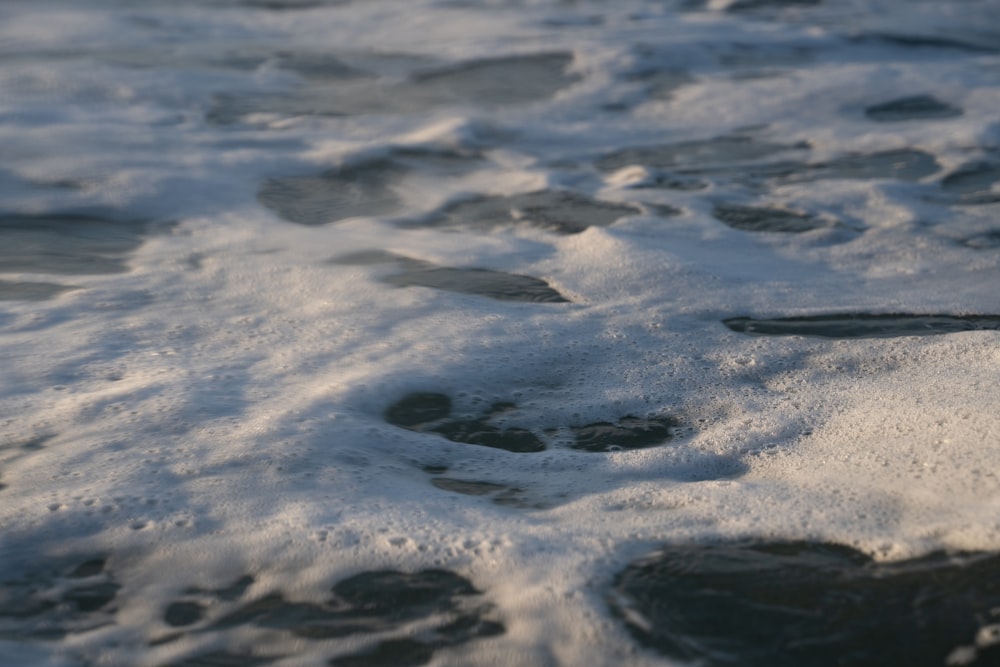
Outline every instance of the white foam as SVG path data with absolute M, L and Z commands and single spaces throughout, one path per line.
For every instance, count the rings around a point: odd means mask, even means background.
M 120 590 L 113 625 L 55 641 L 0 647 L 0 664 L 161 664 L 218 647 L 209 632 L 150 648 L 148 642 L 167 633 L 161 609 L 188 587 L 218 588 L 249 572 L 255 579 L 249 598 L 281 590 L 289 600 L 324 601 L 333 582 L 366 569 L 449 568 L 469 578 L 494 605 L 507 633 L 440 651 L 434 664 L 655 664 L 605 612 L 605 586 L 625 563 L 663 542 L 741 536 L 827 539 L 891 560 L 939 549 L 999 549 L 997 331 L 861 340 L 750 336 L 727 330 L 722 319 L 861 312 L 994 313 L 999 254 L 960 241 L 996 229 L 995 205 L 950 207 L 935 183 L 943 174 L 994 149 L 997 55 L 968 48 L 899 47 L 875 38 L 885 32 L 985 43 L 993 10 L 981 3 L 966 16 L 933 3 L 883 0 L 878 11 L 849 0 L 829 0 L 812 9 L 727 12 L 728 1 L 689 13 L 661 1 L 483 3 L 385 1 L 282 12 L 184 3 L 165 8 L 127 3 L 13 3 L 0 11 L 0 134 L 5 211 L 78 211 L 175 222 L 131 255 L 128 274 L 68 276 L 4 272 L 3 280 L 57 282 L 81 287 L 48 302 L 5 301 L 0 308 L 0 519 L 6 536 L 0 553 L 14 573 L 58 556 L 103 553 Z M 401 113 L 330 117 L 273 112 L 225 126 L 205 121 L 216 95 L 253 92 L 292 96 L 309 82 L 252 53 L 330 52 L 350 63 L 387 62 L 380 85 L 404 80 L 407 71 L 496 56 L 565 51 L 576 77 L 553 98 L 503 108 L 478 108 L 473 99 Z M 406 149 L 409 171 L 390 187 L 417 220 L 451 201 L 556 188 L 643 207 L 643 213 L 570 236 L 514 223 L 488 230 L 400 225 L 402 215 L 358 216 L 318 228 L 292 224 L 255 200 L 261 181 L 392 159 Z M 412 391 L 447 393 L 457 413 L 481 416 L 496 401 L 518 404 L 503 424 L 543 432 L 633 416 L 674 415 L 681 421 L 675 439 L 659 448 L 595 454 L 555 446 L 534 455 L 466 445 L 387 424 L 385 408 Z M 448 267 L 483 268 L 543 278 L 573 303 L 518 303 L 380 281 L 394 267 L 329 261 L 373 248 Z M 932 154 L 942 169 L 917 179 L 789 179 L 761 187 L 741 180 L 753 166 L 788 161 L 822 165 L 845 155 L 914 148 Z M 733 136 L 803 147 L 737 163 L 723 155 L 699 174 L 697 160 L 660 169 L 638 164 L 602 171 L 592 160 L 615 150 Z M 726 226 L 711 214 L 719 201 L 806 211 L 829 224 L 802 234 L 748 232 Z M 930 94 L 964 110 L 956 119 L 877 124 L 864 117 L 865 107 L 910 94 Z M 516 487 L 529 509 L 433 487 L 423 466 L 448 466 L 447 477 Z M 285 638 L 272 645 L 296 656 L 278 664 L 316 664 L 365 646 L 363 639 L 313 643 Z M 643 67 L 687 69 L 692 79 L 665 97 L 645 100 Z M 651 188 L 669 177 L 707 180 L 704 189 Z M 453 156 L 460 166 L 439 169 L 420 155 Z M 659 216 L 655 205 L 680 207 L 679 215 Z

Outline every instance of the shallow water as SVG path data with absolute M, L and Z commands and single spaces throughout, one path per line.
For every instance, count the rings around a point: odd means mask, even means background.
M 255 114 L 310 115 L 343 116 L 367 114 L 416 113 L 447 105 L 470 105 L 490 107 L 525 104 L 547 99 L 560 89 L 573 83 L 577 78 L 565 72 L 573 57 L 568 53 L 545 53 L 499 58 L 484 58 L 462 63 L 458 66 L 415 69 L 407 79 L 384 81 L 377 71 L 360 71 L 345 67 L 338 62 L 310 62 L 309 54 L 293 54 L 293 58 L 281 58 L 276 65 L 298 73 L 311 84 L 297 91 L 283 94 L 235 93 L 219 95 L 207 117 L 211 121 L 223 124 L 233 123 Z M 344 80 L 360 80 L 346 85 Z
M 984 665 L 996 663 L 1000 358 L 996 287 L 1000 273 L 1000 5 L 990 0 L 573 0 L 182 0 L 177 2 L 9 0 L 0 9 L 0 666 L 643 665 L 871 664 Z
M 975 315 L 959 316 L 937 315 L 877 314 L 846 314 L 842 315 L 826 315 L 772 319 L 731 318 L 724 321 L 727 327 L 739 332 L 768 335 L 797 335 L 842 338 L 914 336 L 949 334 L 966 331 L 1000 329 L 1000 315 Z
M 613 606 L 639 641 L 671 657 L 721 665 L 879 665 L 903 663 L 913 665 L 988 665 L 1000 658 L 1000 627 L 994 623 L 1000 588 L 997 557 L 970 556 L 949 558 L 939 554 L 891 564 L 877 564 L 861 552 L 840 545 L 798 542 L 675 545 L 629 566 L 618 576 L 612 594 Z
M 334 263 L 370 265 L 385 264 L 398 266 L 399 272 L 386 275 L 382 280 L 386 283 L 400 287 L 423 287 L 508 301 L 563 303 L 568 301 L 544 281 L 533 277 L 475 268 L 440 267 L 430 263 L 379 251 L 354 254 L 336 259 Z

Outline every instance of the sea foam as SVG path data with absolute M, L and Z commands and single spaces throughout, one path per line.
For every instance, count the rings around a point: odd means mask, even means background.
M 672 564 L 679 554 L 703 553 L 706 570 L 734 558 L 744 582 L 787 561 L 792 590 L 814 586 L 809 563 L 822 561 L 822 579 L 881 583 L 907 606 L 911 568 L 989 580 L 1000 541 L 1000 438 L 997 330 L 1000 10 L 994 2 L 589 1 L 193 0 L 162 6 L 128 0 L 13 2 L 0 7 L 0 359 L 0 665 L 654 665 L 699 658 L 728 665 L 722 653 L 676 649 L 701 636 L 708 647 L 743 635 L 670 621 Z M 926 664 L 990 664 L 995 586 L 955 588 L 956 627 L 898 625 L 932 638 Z M 875 665 L 885 645 L 870 637 L 849 646 Z M 735 585 L 738 616 L 756 593 Z M 880 622 L 860 612 L 855 639 Z M 735 650 L 737 663 L 757 655 L 753 642 Z

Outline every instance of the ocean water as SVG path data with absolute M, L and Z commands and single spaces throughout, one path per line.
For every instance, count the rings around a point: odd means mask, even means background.
M 0 665 L 183 667 L 444 665 L 1000 665 L 1000 10 L 997 0 L 226 0 L 5 0 L 0 14 Z

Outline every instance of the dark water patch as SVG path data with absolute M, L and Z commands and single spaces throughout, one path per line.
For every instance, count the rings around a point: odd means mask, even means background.
M 208 589 L 197 587 L 190 587 L 184 590 L 183 596 L 169 603 L 164 610 L 162 617 L 165 624 L 173 628 L 189 629 L 204 622 L 209 610 L 238 601 L 243 597 L 248 589 L 255 581 L 251 575 L 244 575 L 233 582 L 220 588 Z M 153 638 L 149 645 L 154 646 L 172 642 L 182 637 L 183 633 L 175 633 Z M 239 617 L 238 613 L 229 612 L 218 619 L 215 625 L 200 631 L 216 630 L 220 627 L 230 627 L 225 624 L 234 616 Z M 187 659 L 195 662 L 178 664 L 199 664 L 196 660 L 209 660 L 208 656 L 197 656 Z M 241 624 L 237 622 L 230 625 L 235 626 Z M 243 618 L 245 622 L 246 613 Z
M 807 180 L 810 170 L 813 166 L 806 162 L 790 160 L 781 160 L 773 162 L 741 165 L 733 164 L 723 164 L 700 167 L 687 167 L 677 170 L 682 176 L 701 178 L 711 181 L 732 181 L 758 189 L 772 182 L 794 181 Z
M 971 237 L 962 241 L 963 245 L 979 250 L 1000 248 L 1000 230 L 994 230 Z
M 312 84 L 340 84 L 361 79 L 374 79 L 376 75 L 364 68 L 350 64 L 332 53 L 324 51 L 274 50 L 258 48 L 239 48 L 220 52 L 214 50 L 167 52 L 155 49 L 110 51 L 99 54 L 102 61 L 116 65 L 142 69 L 146 68 L 169 67 L 183 69 L 229 70 L 244 73 L 252 73 L 263 67 L 272 67 L 293 72 Z M 229 102 L 234 102 L 242 96 L 238 93 L 231 93 Z M 81 51 L 75 58 L 95 55 L 92 51 L 87 52 Z M 222 109 L 218 104 L 214 112 L 218 112 Z M 247 104 L 248 110 L 252 110 L 253 104 Z M 227 122 L 232 122 L 239 118 L 233 117 Z M 254 98 L 247 91 L 248 99 Z
M 567 303 L 566 299 L 542 280 L 527 276 L 480 269 L 438 268 L 422 268 L 387 277 L 384 282 L 398 286 L 419 286 L 460 293 L 487 297 L 499 300 L 550 303 Z
M 526 453 L 544 451 L 545 445 L 530 430 L 515 428 L 499 428 L 489 423 L 485 420 L 449 421 L 434 428 L 433 431 L 454 442 L 477 445 L 500 449 L 517 453 Z
M 940 166 L 934 156 L 923 151 L 912 149 L 900 149 L 867 154 L 849 154 L 827 162 L 807 165 L 801 170 L 788 173 L 785 179 L 791 181 L 807 181 L 825 179 L 854 179 L 858 180 L 889 179 L 915 181 L 940 171 Z
M 373 74 L 343 61 L 342 59 L 330 53 L 302 51 L 282 51 L 275 54 L 270 58 L 278 68 L 292 71 L 311 82 L 340 82 L 351 80 L 373 78 Z
M 924 94 L 904 97 L 867 107 L 865 111 L 866 116 L 872 120 L 883 122 L 894 122 L 916 120 L 945 119 L 961 116 L 963 112 L 961 109 L 941 101 L 929 95 Z
M 436 647 L 412 638 L 402 638 L 379 642 L 374 649 L 369 652 L 337 657 L 330 660 L 329 664 L 335 667 L 381 667 L 387 665 L 395 665 L 401 667 L 415 667 L 426 664 L 432 659 Z
M 128 272 L 127 255 L 140 247 L 148 235 L 163 226 L 143 221 L 125 221 L 93 216 L 54 213 L 33 215 L 21 214 L 0 214 L 0 272 L 18 272 L 80 275 L 121 273 Z
M 264 182 L 258 193 L 258 201 L 286 220 L 308 226 L 322 225 L 353 217 L 386 215 L 398 210 L 402 202 L 392 187 L 401 181 L 406 170 L 399 165 L 387 160 L 380 160 L 355 166 L 350 166 L 328 172 L 319 176 L 297 176 L 271 179 Z
M 256 667 L 271 664 L 281 657 L 264 657 L 221 651 L 217 651 L 185 658 L 164 667 Z
M 619 113 L 624 112 L 630 109 L 632 105 L 626 101 L 609 101 L 602 104 L 600 108 L 605 111 L 613 113 Z
M 78 611 L 86 613 L 96 611 L 108 605 L 115 597 L 121 585 L 109 581 L 96 583 L 71 589 L 64 594 L 63 601 L 68 602 L 75 606 Z
M 26 456 L 31 452 L 38 451 L 45 448 L 45 443 L 56 436 L 53 434 L 45 434 L 24 440 L 20 440 L 4 442 L 0 442 L 0 463 L 7 464 Z M 8 485 L 4 483 L 0 482 L 0 491 L 6 489 Z M 2 281 L 0 281 L 0 288 L 2 288 Z
M 573 449 L 591 452 L 605 452 L 644 448 L 660 445 L 672 438 L 672 430 L 679 423 L 671 417 L 644 419 L 630 416 L 626 416 L 616 423 L 606 422 L 598 422 L 570 429 L 574 437 Z
M 989 191 L 992 185 L 1000 180 L 1000 164 L 988 162 L 978 162 L 964 165 L 953 172 L 944 177 L 941 182 L 942 188 L 947 191 L 962 194 L 975 194 Z
M 389 570 L 364 572 L 340 581 L 333 587 L 331 599 L 322 604 L 289 602 L 280 593 L 273 593 L 246 605 L 216 622 L 210 629 L 217 630 L 250 625 L 271 630 L 282 630 L 307 640 L 325 640 L 363 634 L 398 632 L 409 623 L 420 620 L 434 620 L 436 625 L 421 634 L 420 638 L 394 637 L 382 639 L 373 650 L 330 660 L 335 665 L 425 664 L 436 650 L 504 632 L 503 624 L 488 618 L 493 606 L 481 601 L 481 593 L 466 579 L 450 571 L 429 569 L 411 573 Z
M 815 49 L 800 45 L 760 45 L 738 43 L 727 46 L 724 52 L 717 54 L 719 64 L 731 71 L 729 75 L 734 81 L 746 81 L 756 79 L 782 77 L 789 70 L 800 68 L 807 62 L 815 61 L 818 53 Z
M 483 619 L 473 615 L 459 617 L 454 621 L 439 628 L 429 637 L 419 639 L 409 638 L 390 639 L 378 643 L 375 648 L 366 652 L 336 657 L 330 660 L 329 664 L 335 667 L 381 667 L 385 665 L 397 665 L 401 667 L 413 667 L 426 664 L 431 660 L 436 650 L 465 643 L 471 640 L 498 636 L 504 634 L 505 628 L 501 623 Z
M 944 50 L 955 50 L 976 53 L 995 53 L 1000 51 L 1000 47 L 994 41 L 980 40 L 975 38 L 963 39 L 938 35 L 924 35 L 893 33 L 877 33 L 873 35 L 863 36 L 858 40 L 868 40 L 872 39 L 882 42 L 886 42 L 895 46 L 917 49 Z
M 777 8 L 779 9 L 793 7 L 813 7 L 821 4 L 821 0 L 737 0 L 726 7 L 728 12 L 736 12 L 751 11 L 760 9 Z
M 427 569 L 412 573 L 389 570 L 364 572 L 340 581 L 333 587 L 334 601 L 339 604 L 346 604 L 356 614 L 381 618 L 394 623 L 426 617 L 430 615 L 458 610 L 460 599 L 482 595 L 467 579 L 447 570 Z
M 204 595 L 212 597 L 222 601 L 233 601 L 242 597 L 255 580 L 253 576 L 245 575 L 237 579 L 232 583 L 221 588 L 215 589 L 203 589 L 196 587 L 192 587 L 186 590 L 186 593 L 193 595 Z
M 171 603 L 166 609 L 164 613 L 164 620 L 166 624 L 175 627 L 182 627 L 195 624 L 204 619 L 205 607 L 196 602 L 190 601 L 181 601 Z
M 364 266 L 399 262 L 409 266 L 409 262 L 419 262 L 394 253 L 382 250 L 364 250 L 344 255 L 339 256 L 330 260 L 331 263 L 339 265 L 358 266 Z
M 605 17 L 598 15 L 574 15 L 572 16 L 554 16 L 542 20 L 541 24 L 546 27 L 561 28 L 590 27 L 600 26 L 605 24 Z
M 656 169 L 664 169 L 680 167 L 720 165 L 729 165 L 734 162 L 745 162 L 757 160 L 787 151 L 808 149 L 808 145 L 801 143 L 791 145 L 757 140 L 745 135 L 727 135 L 709 139 L 689 141 L 660 145 L 631 147 L 610 153 L 596 160 L 598 168 L 605 171 L 614 171 L 630 165 L 640 165 Z
M 259 9 L 273 11 L 284 11 L 305 10 L 323 7 L 347 6 L 352 0 L 198 0 L 198 4 L 206 4 L 212 6 Z
M 489 422 L 496 417 L 516 410 L 516 405 L 509 403 L 497 403 L 483 416 L 477 419 L 451 419 L 451 400 L 445 394 L 431 393 L 413 393 L 404 397 L 385 410 L 385 418 L 388 423 L 414 431 L 436 433 L 456 442 L 494 447 L 514 452 L 536 452 L 546 449 L 545 443 L 530 430 L 515 428 L 501 429 Z M 626 416 L 615 422 L 599 422 L 565 428 L 554 427 L 546 430 L 545 434 L 549 437 L 568 442 L 570 448 L 590 452 L 604 452 L 643 448 L 662 444 L 671 438 L 678 421 L 668 416 L 645 418 Z M 499 490 L 486 485 L 449 480 L 441 483 L 450 490 L 460 492 L 457 485 L 472 484 L 463 488 L 469 491 L 469 495 L 481 495 L 471 492 L 477 488 L 483 490 L 483 494 Z M 442 488 L 435 479 L 434 484 Z M 567 434 L 569 438 L 560 437 Z
M 442 490 L 469 496 L 488 496 L 492 502 L 498 505 L 522 508 L 533 506 L 524 499 L 524 491 L 520 488 L 484 481 L 473 481 L 442 477 L 437 477 L 431 480 L 431 484 L 435 487 Z
M 735 229 L 754 232 L 771 232 L 802 233 L 826 227 L 826 223 L 812 215 L 784 209 L 761 207 L 755 207 L 732 204 L 720 204 L 715 206 L 713 214 L 716 219 Z
M 952 557 L 940 554 L 903 562 L 876 563 L 863 553 L 842 545 L 804 542 L 776 542 L 670 546 L 629 566 L 615 579 L 609 604 L 639 643 L 675 660 L 712 666 L 735 665 L 750 667 L 850 666 L 854 667 L 971 665 L 977 667 L 998 664 L 997 623 L 1000 619 L 1000 559 L 997 555 Z
M 479 496 L 488 495 L 504 491 L 509 489 L 509 487 L 502 485 L 489 482 L 460 480 L 449 478 L 440 477 L 432 480 L 432 485 L 437 488 L 465 495 Z
M 693 77 L 687 72 L 681 69 L 658 67 L 649 67 L 640 69 L 626 76 L 626 80 L 641 83 L 645 89 L 647 99 L 669 99 L 677 89 L 694 81 Z
M 827 179 L 849 179 L 854 180 L 891 179 L 915 181 L 940 171 L 940 166 L 932 155 L 918 150 L 901 149 L 868 154 L 855 153 L 842 156 L 826 162 L 813 163 L 788 160 L 758 164 L 724 164 L 682 167 L 677 170 L 681 175 L 730 180 L 757 187 L 770 183 L 801 183 Z
M 964 195 L 961 196 L 956 203 L 960 205 L 983 205 L 1000 203 L 1000 192 L 996 192 L 986 191 L 986 192 Z
M 785 160 L 755 164 L 740 164 L 736 161 L 714 163 L 674 165 L 675 174 L 685 177 L 694 177 L 733 181 L 758 188 L 767 184 L 804 183 L 826 179 L 849 179 L 856 180 L 889 179 L 916 181 L 941 171 L 941 166 L 931 154 L 916 149 L 900 149 L 873 153 L 852 153 L 824 162 L 806 162 L 794 160 Z M 636 163 L 648 158 L 652 162 L 660 162 L 654 152 L 644 155 L 644 149 L 630 149 L 631 154 L 608 162 L 615 165 Z M 672 165 L 660 163 L 666 168 Z M 807 147 L 803 144 L 799 148 Z
M 236 580 L 231 584 L 222 588 L 213 590 L 212 593 L 219 599 L 225 601 L 229 601 L 238 599 L 244 595 L 246 591 L 255 581 L 253 577 L 249 575 L 244 575 Z
M 325 3 L 318 0 L 243 0 L 242 5 L 248 7 L 280 11 L 310 9 L 320 7 L 330 3 Z
M 649 210 L 650 214 L 662 217 L 673 217 L 681 215 L 684 211 L 680 208 L 671 205 L 665 204 L 645 203 L 645 207 Z
M 388 93 L 373 83 L 355 83 L 345 81 L 341 83 L 327 83 L 323 85 L 311 82 L 306 86 L 280 92 L 245 91 L 239 92 L 222 92 L 213 96 L 212 105 L 205 115 L 206 122 L 216 125 L 229 125 L 241 122 L 256 114 L 287 117 L 310 116 L 342 117 L 372 113 L 388 113 L 418 110 L 403 108 L 403 100 L 396 98 L 384 99 Z
M 503 635 L 506 631 L 505 626 L 499 622 L 471 614 L 465 614 L 460 616 L 453 621 L 442 626 L 438 631 L 440 645 L 447 646 L 465 642 L 471 639 L 482 637 L 493 637 Z
M 522 224 L 562 234 L 573 234 L 581 232 L 592 226 L 604 227 L 610 225 L 620 218 L 641 213 L 639 209 L 632 206 L 597 200 L 574 192 L 559 190 L 545 190 L 509 196 L 489 196 L 457 202 L 446 207 L 440 216 L 432 219 L 428 224 L 432 226 L 458 226 L 487 230 L 497 227 Z
M 401 149 L 393 152 L 391 156 L 372 159 L 336 168 L 319 175 L 291 176 L 267 179 L 258 190 L 258 201 L 286 220 L 309 226 L 328 224 L 347 218 L 362 216 L 381 216 L 400 213 L 404 202 L 396 190 L 406 176 L 412 172 L 437 175 L 443 178 L 467 172 L 479 163 L 479 157 L 452 152 Z
M 877 338 L 913 336 L 939 335 L 971 331 L 1000 329 L 1000 315 L 971 315 L 867 314 L 842 314 L 763 319 L 741 317 L 724 320 L 724 324 L 733 331 L 758 335 L 803 336 L 835 338 Z
M 1000 181 L 1000 164 L 985 161 L 981 161 L 962 166 L 942 179 L 941 186 L 944 191 L 957 196 L 958 203 L 967 205 L 995 203 L 1000 202 L 1000 192 L 993 191 L 991 186 Z
M 548 99 L 561 89 L 578 81 L 580 76 L 566 72 L 573 60 L 571 53 L 555 52 L 494 58 L 471 61 L 450 67 L 420 72 L 414 76 L 415 90 L 433 99 L 435 105 L 450 102 L 471 102 L 488 106 L 520 104 Z
M 565 303 L 569 301 L 543 280 L 528 276 L 484 269 L 443 267 L 426 262 L 382 251 L 364 251 L 335 259 L 333 263 L 351 265 L 367 265 L 385 263 L 396 263 L 404 271 L 382 278 L 383 282 L 400 287 L 423 287 L 508 301 L 543 303 Z
M 70 560 L 60 563 L 40 564 L 14 578 L 0 582 L 0 637 L 12 639 L 28 638 L 46 640 L 58 640 L 69 634 L 85 632 L 112 623 L 115 610 L 112 603 L 121 587 L 105 569 L 106 560 L 102 557 L 92 557 L 74 562 Z
M 467 579 L 447 570 L 428 569 L 410 573 L 393 570 L 367 571 L 342 580 L 332 587 L 331 596 L 322 603 L 290 601 L 278 591 L 232 607 L 253 581 L 252 577 L 243 577 L 234 584 L 218 589 L 188 588 L 185 599 L 169 603 L 164 614 L 165 622 L 172 627 L 187 628 L 201 624 L 188 632 L 220 634 L 238 632 L 242 643 L 251 642 L 248 653 L 214 652 L 188 657 L 172 665 L 221 665 L 268 664 L 288 656 L 266 656 L 270 632 L 283 632 L 305 641 L 320 641 L 355 636 L 378 635 L 380 641 L 373 650 L 333 659 L 329 664 L 425 664 L 437 650 L 505 632 L 504 625 L 492 617 L 493 607 Z M 384 635 L 404 632 L 409 623 L 424 621 L 430 625 L 416 638 Z M 207 626 L 203 623 L 208 607 L 221 605 L 230 607 Z M 172 634 L 152 642 L 157 645 L 174 641 L 183 635 Z M 216 600 L 195 602 L 190 598 L 196 595 Z M 261 630 L 260 638 L 254 641 L 252 628 Z
M 549 99 L 561 89 L 579 81 L 579 76 L 566 72 L 573 59 L 571 54 L 561 52 L 513 56 L 468 61 L 444 67 L 425 68 L 411 73 L 409 78 L 393 82 L 391 78 L 379 78 L 329 56 L 312 56 L 278 57 L 277 64 L 297 72 L 309 81 L 310 85 L 279 92 L 242 91 L 221 93 L 215 96 L 212 108 L 206 113 L 206 121 L 217 124 L 229 124 L 241 121 L 250 114 L 345 116 L 396 113 L 418 113 L 451 105 L 472 105 L 490 108 L 525 104 Z M 420 63 L 421 58 L 415 55 L 410 62 Z
M 708 188 L 710 184 L 707 180 L 690 176 L 662 172 L 660 173 L 651 173 L 649 179 L 627 186 L 636 189 L 653 188 L 675 190 L 685 192 L 700 191 Z M 680 214 L 680 209 L 673 209 L 678 212 L 674 214 Z M 652 208 L 652 205 L 646 205 Z
M 511 404 L 497 404 L 483 417 L 476 419 L 448 419 L 451 413 L 451 401 L 446 395 L 434 393 L 415 393 L 406 396 L 387 408 L 384 415 L 388 423 L 414 431 L 436 433 L 454 442 L 485 446 L 520 453 L 543 451 L 546 446 L 530 431 L 517 428 L 501 428 L 489 423 L 492 417 L 509 409 Z
M 385 418 L 388 423 L 407 429 L 421 431 L 430 428 L 433 424 L 446 418 L 451 414 L 452 404 L 451 400 L 447 395 L 427 392 L 418 392 L 407 395 L 389 407 L 385 412 Z
M 328 110 L 322 105 L 318 105 L 300 92 L 289 94 L 258 92 L 226 92 L 213 95 L 211 107 L 205 111 L 205 122 L 214 125 L 229 125 L 241 122 L 253 114 L 281 114 L 289 116 L 314 115 L 340 116 L 345 114 L 335 109 Z
M 288 631 L 296 636 L 313 639 L 342 637 L 361 632 L 373 631 L 368 624 L 353 617 L 338 614 L 326 605 L 312 603 L 287 601 L 281 593 L 272 593 L 249 603 L 236 610 L 225 615 L 210 626 L 209 630 L 223 630 L 250 625 L 263 628 Z
M 52 283 L 38 282 L 8 281 L 0 280 L 0 301 L 39 301 L 54 298 L 67 291 L 78 289 L 77 287 Z
M 67 578 L 78 579 L 87 578 L 97 576 L 103 572 L 106 564 L 106 559 L 102 558 L 93 558 L 85 561 L 76 566 L 72 571 L 67 574 Z
M 32 437 L 26 440 L 19 440 L 0 444 L 0 451 L 7 450 L 14 450 L 19 449 L 27 451 L 38 451 L 44 449 L 48 441 L 56 437 L 55 434 L 44 434 L 38 436 Z

